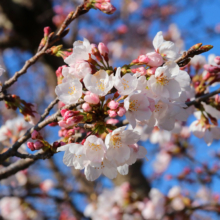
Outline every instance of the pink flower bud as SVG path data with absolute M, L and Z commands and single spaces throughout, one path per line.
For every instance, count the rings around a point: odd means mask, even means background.
M 69 111 L 67 110 L 69 109 L 62 109 L 61 111 L 61 115 L 64 117 L 65 112 Z
M 147 75 L 154 75 L 157 68 L 158 67 L 153 67 L 148 69 L 147 69 L 146 73 L 147 71 Z
M 211 73 L 216 73 L 220 72 L 220 67 L 211 65 L 209 64 L 205 64 L 204 67 L 204 69 Z
M 118 108 L 119 104 L 119 103 L 113 100 L 109 102 L 107 106 L 111 109 L 114 110 L 116 110 Z
M 65 120 L 60 120 L 58 123 L 58 124 L 60 127 L 64 127 L 64 128 L 68 127 L 68 126 Z
M 83 103 L 82 108 L 85 112 L 90 112 L 92 110 L 91 106 L 87 103 Z
M 44 30 L 44 37 L 48 37 L 51 32 L 51 28 L 49 27 L 45 27 Z
M 84 98 L 84 100 L 90 104 L 98 104 L 100 101 L 99 96 L 96 95 L 92 93 L 89 93 L 88 95 L 88 92 Z
M 215 96 L 215 100 L 216 104 L 219 104 L 220 102 L 220 95 L 218 94 L 216 95 Z
M 152 67 L 158 67 L 162 65 L 164 63 L 163 58 L 160 54 L 155 52 L 150 52 L 152 53 L 147 53 L 146 56 L 147 56 L 149 60 L 147 64 L 148 65 Z
M 65 112 L 64 117 L 63 115 L 64 120 L 66 120 L 71 117 L 78 115 L 80 112 L 79 111 L 75 111 L 69 110 Z
M 122 117 L 126 112 L 126 109 L 123 107 L 119 107 L 118 113 L 117 111 L 118 116 Z
M 66 65 L 62 65 L 64 66 L 60 66 L 56 71 L 56 76 L 59 77 L 63 77 L 62 72 L 63 68 L 68 66 Z
M 57 148 L 60 147 L 60 143 L 57 141 L 56 140 L 53 144 L 53 148 Z
M 111 118 L 107 120 L 106 123 L 106 124 L 110 124 L 114 125 L 118 123 L 119 121 L 119 120 Z
M 98 9 L 107 14 L 113 14 L 116 10 L 116 8 L 109 2 L 102 2 L 101 4 L 99 3 L 95 3 L 94 6 Z
M 36 141 L 34 144 L 34 146 L 35 150 L 39 150 L 40 149 L 44 146 L 40 141 Z
M 139 63 L 139 59 L 136 59 L 132 61 L 131 64 L 135 64 Z
M 209 72 L 204 71 L 207 72 L 203 75 L 203 79 L 206 80 L 207 80 L 213 75 Z
M 54 127 L 58 125 L 58 123 L 57 122 L 53 122 L 47 125 L 50 125 L 48 126 Z
M 75 129 L 72 129 L 68 130 L 67 134 L 70 136 L 75 134 Z
M 99 51 L 102 56 L 104 56 L 109 53 L 109 51 L 107 47 L 104 43 L 100 42 L 102 43 L 99 43 L 98 48 Z
M 147 73 L 145 68 L 144 67 L 140 67 L 138 68 L 130 70 L 133 72 L 131 73 L 136 73 L 141 76 L 147 75 L 145 74 Z
M 32 151 L 34 151 L 35 150 L 34 143 L 32 142 L 27 142 L 27 147 Z
M 67 125 L 71 126 L 78 123 L 82 121 L 84 117 L 82 116 L 84 115 L 77 115 L 79 116 L 75 116 L 71 118 L 68 118 L 66 121 Z
M 38 131 L 34 130 L 31 134 L 31 137 L 33 140 L 38 139 L 41 137 L 40 133 Z
M 214 62 L 218 65 L 220 65 L 220 56 L 216 56 L 214 59 Z
M 117 115 L 117 113 L 116 112 L 112 110 L 108 110 L 109 117 L 116 117 Z
M 143 63 L 148 64 L 149 60 L 148 56 L 144 55 L 140 55 L 138 58 L 139 63 Z

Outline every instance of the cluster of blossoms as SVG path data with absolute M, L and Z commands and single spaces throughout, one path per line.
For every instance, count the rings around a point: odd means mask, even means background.
M 204 207 L 210 211 L 214 210 L 215 204 L 218 204 L 219 196 L 211 194 L 208 188 L 204 187 L 200 188 L 197 193 L 191 194 L 189 192 L 181 190 L 181 188 L 177 186 L 172 187 L 169 191 L 166 196 L 157 189 L 153 187 L 150 192 L 148 198 L 139 198 L 137 194 L 132 190 L 128 183 L 124 183 L 124 184 L 111 190 L 106 190 L 98 196 L 96 200 L 89 204 L 86 208 L 84 214 L 92 219 L 96 219 L 117 220 L 122 219 L 127 220 L 134 219 L 138 220 L 159 219 L 167 219 L 165 220 L 177 219 L 181 220 L 186 219 L 203 219 L 201 214 L 196 210 Z M 205 219 L 211 219 L 210 217 Z
M 152 130 L 155 126 L 161 129 L 170 130 L 174 129 L 175 121 L 186 121 L 190 113 L 185 103 L 189 99 L 190 81 L 189 74 L 179 68 L 175 61 L 180 55 L 178 50 L 174 43 L 163 39 L 162 32 L 158 32 L 153 42 L 156 51 L 140 56 L 129 64 L 114 69 L 109 64 L 108 49 L 102 42 L 97 46 L 91 43 L 85 38 L 83 42 L 79 41 L 74 43 L 72 53 L 64 59 L 67 66 L 60 67 L 57 72 L 59 86 L 56 87 L 55 91 L 60 101 L 66 105 L 72 105 L 81 102 L 77 109 L 73 110 L 69 110 L 65 109 L 60 112 L 64 118 L 58 122 L 61 127 L 60 136 L 64 138 L 63 141 L 69 143 L 57 149 L 57 151 L 65 151 L 64 162 L 67 166 L 73 166 L 77 169 L 85 169 L 85 175 L 88 180 L 94 180 L 99 177 L 101 173 L 112 179 L 117 176 L 117 171 L 124 175 L 128 173 L 128 166 L 134 163 L 139 158 L 144 158 L 147 152 L 145 148 L 137 145 L 137 143 L 140 139 L 140 134 L 133 130 L 139 123 L 147 125 Z M 91 129 L 80 143 L 75 143 L 72 137 L 80 127 L 82 123 Z M 133 129 L 127 130 L 125 126 L 118 128 L 114 125 L 119 121 L 114 118 L 125 116 Z M 136 68 L 130 68 L 135 66 L 140 66 Z
M 64 60 L 67 65 L 60 67 L 57 72 L 58 80 L 58 85 L 55 90 L 56 93 L 63 105 L 75 105 L 74 110 L 63 109 L 61 112 L 63 118 L 58 123 L 61 128 L 60 135 L 63 138 L 61 146 L 57 151 L 65 151 L 64 162 L 67 166 L 73 166 L 77 169 L 85 169 L 85 175 L 88 180 L 96 180 L 102 173 L 111 179 L 117 177 L 117 171 L 123 175 L 127 174 L 129 165 L 133 164 L 139 158 L 144 158 L 147 152 L 144 147 L 138 146 L 137 142 L 141 139 L 141 134 L 134 129 L 138 126 L 147 127 L 148 132 L 155 128 L 162 129 L 169 131 L 175 130 L 175 123 L 186 121 L 194 111 L 193 107 L 187 108 L 186 102 L 195 97 L 195 87 L 191 86 L 191 80 L 189 74 L 175 62 L 181 57 L 178 49 L 173 42 L 164 40 L 162 32 L 158 32 L 153 41 L 155 52 L 151 52 L 140 56 L 129 64 L 114 69 L 109 63 L 109 50 L 102 42 L 98 45 L 92 44 L 86 39 L 82 42 L 77 40 L 73 45 L 73 50 L 70 54 L 66 55 Z M 117 128 L 117 124 L 124 115 L 131 126 L 131 129 L 126 130 L 126 126 Z M 84 135 L 78 143 L 78 139 L 75 135 L 80 130 Z M 199 43 L 195 48 L 202 47 Z M 208 104 L 206 108 L 212 108 Z M 217 137 L 213 135 L 212 139 Z

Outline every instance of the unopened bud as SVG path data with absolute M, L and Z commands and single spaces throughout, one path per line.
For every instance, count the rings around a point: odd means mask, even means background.
M 201 51 L 201 53 L 206 52 L 213 48 L 213 46 L 211 45 L 205 45 L 201 47 L 200 46 L 199 51 Z
M 196 44 L 189 49 L 188 51 L 192 51 L 197 50 L 202 46 L 202 43 L 198 43 Z
M 38 131 L 34 130 L 31 134 L 31 137 L 34 141 L 36 139 L 40 139 L 41 137 L 40 133 Z
M 214 59 L 214 62 L 218 65 L 220 65 L 220 56 L 216 56 Z
M 104 56 L 109 53 L 109 51 L 107 47 L 104 43 L 100 42 L 102 43 L 99 43 L 98 48 L 99 51 L 102 56 Z
M 27 142 L 27 147 L 32 151 L 34 151 L 35 150 L 34 143 L 32 142 Z
M 82 108 L 85 112 L 90 112 L 92 110 L 91 106 L 87 103 L 83 103 Z
M 218 94 L 216 95 L 215 96 L 215 102 L 216 104 L 220 104 L 220 95 Z
M 113 100 L 109 102 L 107 106 L 112 110 L 116 110 L 118 108 L 119 104 L 119 103 Z
M 48 26 L 49 27 L 45 27 L 44 30 L 44 37 L 47 38 L 51 32 L 51 28 Z
M 44 146 L 40 141 L 36 141 L 34 144 L 34 146 L 35 150 L 39 150 L 40 149 Z
M 209 64 L 205 64 L 204 67 L 204 69 L 211 73 L 216 73 L 220 72 L 220 67 L 211 65 Z

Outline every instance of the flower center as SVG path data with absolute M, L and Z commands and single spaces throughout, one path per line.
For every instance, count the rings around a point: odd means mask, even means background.
M 90 143 L 88 144 L 90 149 L 96 151 L 101 150 L 102 146 L 101 148 L 101 145 L 99 145 L 92 143 L 88 142 Z
M 114 148 L 120 148 L 122 146 L 121 137 L 120 137 L 117 135 L 113 135 L 111 138 L 112 146 L 113 144 Z
M 129 88 L 129 84 L 128 86 L 129 81 L 128 81 L 123 78 L 122 80 L 122 84 L 124 88 L 124 90 Z
M 69 87 L 69 89 L 68 94 L 73 95 L 76 91 L 75 86 L 71 86 L 73 87 Z
M 167 85 L 169 82 L 169 78 L 168 80 L 166 76 L 159 76 L 161 77 L 156 78 L 158 84 L 162 85 L 163 86 Z
M 138 103 L 138 100 L 132 100 L 129 105 L 129 110 L 132 111 L 137 111 L 139 106 L 140 106 L 140 103 Z
M 154 112 L 158 112 L 163 108 L 160 104 L 156 104 L 158 105 L 155 105 L 155 109 Z

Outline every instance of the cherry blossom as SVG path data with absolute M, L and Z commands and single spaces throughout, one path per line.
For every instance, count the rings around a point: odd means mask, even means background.
M 101 138 L 96 137 L 95 135 L 90 135 L 86 140 L 84 144 L 84 149 L 85 155 L 87 159 L 93 162 L 102 162 L 104 158 L 104 155 L 106 151 L 106 147 Z
M 157 53 L 161 54 L 161 55 L 165 61 L 171 60 L 175 60 L 176 59 L 180 56 L 179 54 L 179 50 L 175 45 L 173 42 L 169 41 L 165 41 L 163 37 L 161 30 L 160 32 L 158 32 L 153 40 L 153 45 Z
M 85 83 L 85 87 L 91 92 L 99 96 L 104 96 L 112 89 L 114 81 L 114 77 L 111 75 L 109 76 L 104 70 L 100 70 L 93 75 L 89 74 L 87 74 L 83 81 Z
M 66 64 L 70 65 L 76 65 L 77 61 L 89 60 L 89 53 L 91 53 L 91 46 L 89 41 L 88 41 L 85 37 L 83 41 L 75 41 L 73 45 L 73 53 L 64 60 Z
M 130 149 L 128 145 L 130 145 L 134 144 L 138 142 L 140 138 L 140 135 L 137 133 L 131 130 L 125 130 L 126 126 L 115 129 L 113 132 L 112 132 L 107 135 L 105 141 L 105 143 L 107 147 L 106 158 L 111 161 L 115 161 L 117 165 L 121 165 L 127 161 L 129 159 L 130 155 Z
M 119 67 L 116 72 L 115 79 L 114 87 L 117 89 L 119 94 L 125 96 L 123 95 L 128 95 L 133 92 L 136 88 L 138 83 L 136 76 L 133 76 L 129 74 L 125 74 L 122 78 L 121 75 L 121 68 Z
M 133 128 L 136 126 L 136 120 L 137 120 L 141 121 L 150 119 L 152 112 L 153 109 L 154 111 L 154 101 L 152 100 L 149 101 L 150 98 L 147 97 L 146 94 L 140 93 L 136 93 L 138 94 L 130 94 L 124 101 L 124 106 L 127 112 L 126 113 L 126 117 Z
M 60 84 L 56 86 L 55 92 L 61 101 L 66 104 L 72 104 L 77 103 L 77 102 L 82 95 L 82 85 L 78 79 L 71 79 L 73 80 L 68 80 L 67 82 Z

